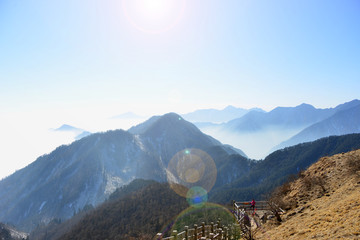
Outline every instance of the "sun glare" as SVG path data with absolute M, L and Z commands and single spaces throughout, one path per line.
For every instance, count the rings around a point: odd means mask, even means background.
M 182 18 L 185 7 L 186 0 L 122 0 L 122 8 L 127 19 L 134 27 L 143 32 L 150 33 L 158 33 L 166 31 L 172 29 L 179 21 Z
M 170 9 L 172 4 L 171 1 L 165 0 L 143 0 L 141 1 L 143 5 L 144 13 L 152 16 L 153 17 L 164 15 Z

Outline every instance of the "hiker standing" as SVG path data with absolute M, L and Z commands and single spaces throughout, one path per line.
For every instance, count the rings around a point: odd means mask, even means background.
M 250 210 L 251 208 L 254 212 L 255 210 L 255 205 L 256 203 L 254 199 L 252 199 L 252 201 L 250 203 Z

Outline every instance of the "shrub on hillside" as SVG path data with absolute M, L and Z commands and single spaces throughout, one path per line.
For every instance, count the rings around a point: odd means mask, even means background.
M 349 156 L 348 157 L 345 163 L 350 174 L 357 174 L 360 169 L 360 157 L 357 155 L 353 154 Z

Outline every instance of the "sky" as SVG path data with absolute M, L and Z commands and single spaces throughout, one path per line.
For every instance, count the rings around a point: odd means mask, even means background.
M 171 112 L 186 113 L 205 108 L 222 109 L 229 105 L 245 108 L 259 107 L 268 111 L 278 106 L 295 106 L 305 102 L 320 108 L 328 108 L 355 99 L 359 99 L 360 75 L 360 1 L 355 0 L 153 0 L 1 0 L 0 8 L 0 179 L 29 164 L 39 156 L 50 152 L 61 144 L 70 143 L 73 135 L 51 131 L 65 123 L 94 132 L 120 128 L 125 129 L 139 122 L 139 119 L 125 122 L 115 121 L 112 117 L 129 111 L 145 117 Z

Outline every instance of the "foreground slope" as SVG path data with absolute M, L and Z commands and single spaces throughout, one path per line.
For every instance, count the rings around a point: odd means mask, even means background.
M 278 202 L 288 209 L 287 213 L 283 216 L 284 222 L 277 226 L 271 223 L 265 226 L 261 234 L 257 235 L 256 239 L 356 239 L 360 239 L 360 150 L 339 154 L 329 157 L 324 157 L 314 164 L 307 170 L 301 174 L 300 178 L 293 182 L 284 186 L 278 190 L 276 195 Z

